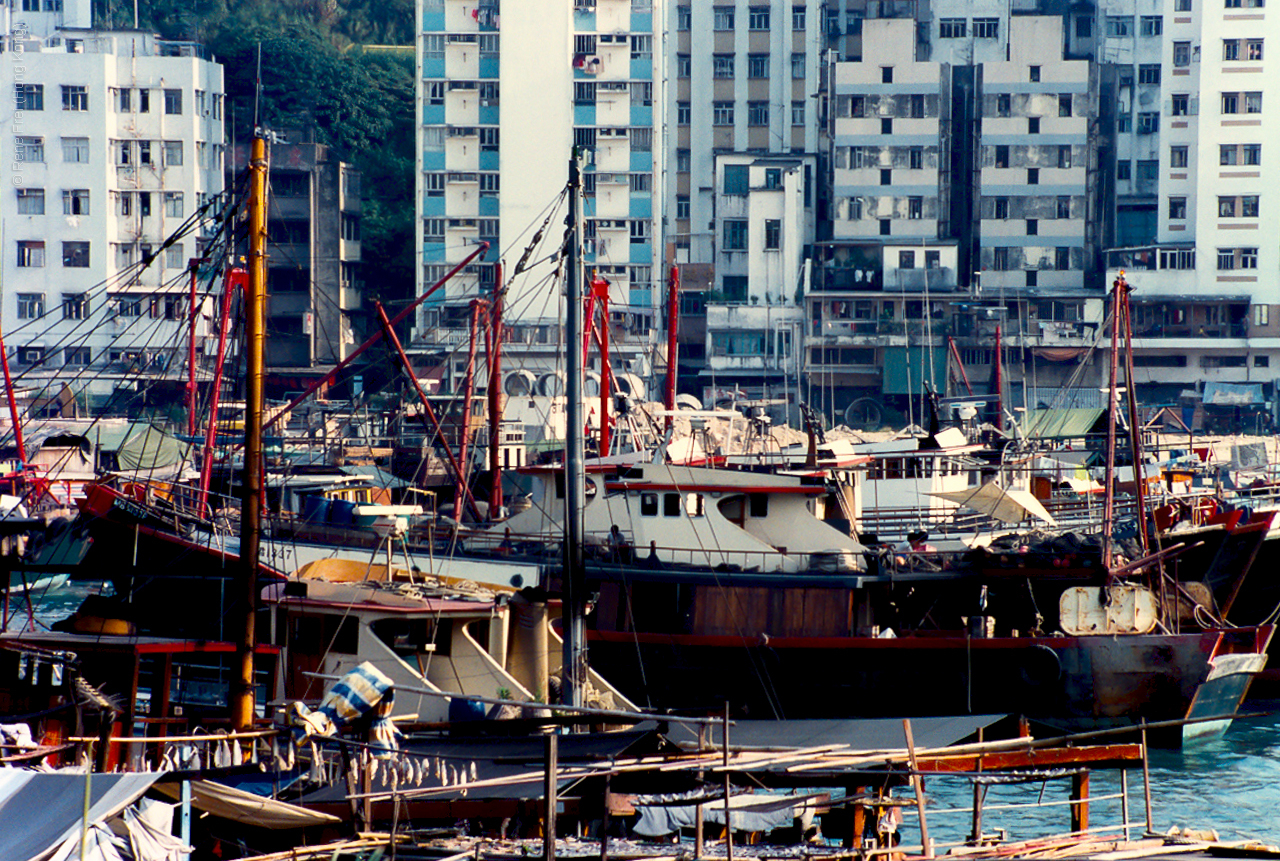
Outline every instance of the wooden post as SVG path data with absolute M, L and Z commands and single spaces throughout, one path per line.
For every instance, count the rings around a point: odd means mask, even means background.
M 1147 740 L 1146 723 L 1143 719 L 1141 727 L 1142 764 L 1143 776 L 1143 786 L 1145 810 L 1145 822 L 1147 835 L 1153 833 L 1153 824 L 1149 764 L 1149 754 Z
M 366 830 L 372 831 L 373 826 L 372 813 L 372 774 L 373 758 L 371 752 L 366 749 L 361 752 L 361 792 L 364 796 L 362 804 L 362 816 Z
M 545 808 L 544 819 L 544 861 L 554 861 L 556 845 L 557 768 L 558 746 L 558 737 L 553 733 L 547 736 L 545 742 L 545 762 L 544 795 Z
M 933 848 L 928 836 L 922 779 L 917 769 L 917 762 L 910 719 L 903 720 L 905 738 L 907 743 L 912 782 L 915 792 L 922 846 L 924 858 L 934 858 Z
M 866 821 L 866 808 L 860 803 L 854 803 L 851 810 L 852 822 L 849 848 L 856 850 L 861 850 Z M 851 787 L 849 796 L 857 799 L 869 791 L 868 787 L 862 786 Z
M 1131 829 L 1131 825 L 1129 815 L 1128 770 L 1123 768 L 1120 771 L 1120 778 L 1123 832 L 1126 841 L 1130 839 Z
M 981 845 L 982 833 L 982 805 L 984 798 L 984 785 L 975 778 L 973 786 L 972 817 L 972 824 L 971 843 L 976 846 Z M 982 755 L 979 754 L 977 760 L 977 773 L 982 773 Z M 983 728 L 979 727 L 978 732 L 978 744 L 983 744 Z
M 702 859 L 704 852 L 704 814 L 703 803 L 698 803 L 695 808 L 695 836 L 694 859 Z M 700 757 L 706 746 L 706 724 L 699 724 L 698 751 Z M 706 772 L 700 767 L 697 773 L 699 787 L 701 786 Z
M 730 718 L 729 703 L 726 701 L 724 711 L 723 734 L 724 798 L 725 824 L 725 839 L 726 861 L 732 861 L 732 839 L 730 795 L 731 785 L 728 769 L 729 763 L 729 722 Z
M 1089 771 L 1083 771 L 1072 776 L 1071 813 L 1071 831 L 1076 832 L 1083 832 L 1088 830 L 1089 824 Z
M 600 838 L 600 861 L 608 861 L 608 849 L 610 818 L 611 790 L 611 773 L 605 775 L 604 800 L 604 808 L 602 818 Z

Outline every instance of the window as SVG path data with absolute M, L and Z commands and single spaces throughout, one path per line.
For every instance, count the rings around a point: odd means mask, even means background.
M 676 60 L 677 70 L 677 77 L 683 79 L 689 78 L 691 74 L 691 55 L 687 54 L 677 54 Z M 593 99 L 594 97 L 594 89 L 593 91 Z
M 724 251 L 741 251 L 747 249 L 747 221 L 740 219 L 725 219 L 723 223 L 723 235 Z
M 770 8 L 767 6 L 754 6 L 749 8 L 749 29 L 753 31 L 766 31 L 770 29 Z
M 899 269 L 914 269 L 916 258 L 915 251 L 910 250 L 899 251 L 898 266 Z
M 62 191 L 63 209 L 63 214 L 70 216 L 89 215 L 89 189 L 72 189 Z
M 44 347 L 36 346 L 19 346 L 16 352 L 17 354 L 16 358 L 18 363 L 23 364 L 37 365 L 43 363 L 44 359 Z
M 720 126 L 730 126 L 734 124 L 734 103 L 730 101 L 713 103 L 713 124 Z
M 691 168 L 691 152 L 689 149 L 679 148 L 676 153 L 677 172 L 689 172 Z
M 1234 144 L 1220 145 L 1220 165 L 1232 166 L 1238 164 L 1238 147 Z
M 879 235 L 886 236 L 891 235 L 891 219 L 884 218 L 879 220 Z
M 1136 177 L 1139 181 L 1155 181 L 1158 177 L 1159 164 L 1158 160 L 1152 159 L 1148 160 L 1144 159 L 1137 160 Z
M 994 200 L 994 218 L 1000 220 L 1007 220 L 1009 217 L 1009 197 L 996 197 Z
M 1269 305 L 1254 305 L 1254 324 L 1258 326 L 1265 326 L 1269 325 Z
M 724 165 L 723 193 L 727 195 L 747 195 L 749 188 L 749 169 L 747 165 Z
M 715 6 L 713 9 L 713 28 L 717 31 L 733 31 L 735 22 L 734 19 L 735 8 L 731 6 Z
M 793 53 L 791 56 L 791 78 L 797 80 L 804 79 L 805 75 L 805 53 Z
M 796 101 L 791 103 L 791 125 L 796 126 L 801 126 L 805 125 L 806 117 L 806 107 L 804 102 Z
M 631 51 L 630 56 L 632 60 L 650 60 L 652 57 L 652 35 L 631 35 L 630 45 Z
M 63 161 L 67 163 L 87 163 L 89 159 L 89 145 L 88 138 L 80 137 L 63 137 L 61 140 Z
M 1221 113 L 1226 114 L 1234 114 L 1239 113 L 1239 94 L 1235 93 L 1223 93 L 1221 96 Z
M 1173 63 L 1175 67 L 1186 67 L 1190 65 L 1191 59 L 1191 43 L 1188 41 L 1178 41 L 1173 43 Z
M 880 120 L 881 132 L 882 135 L 891 135 L 893 132 L 893 118 L 883 118 Z
M 918 146 L 914 146 L 909 148 L 909 169 L 923 169 L 923 147 Z
M 1188 146 L 1182 145 L 1170 146 L 1170 166 L 1173 168 L 1186 168 L 1188 165 Z
M 1258 249 L 1256 248 L 1243 248 L 1239 249 L 1240 257 L 1240 268 L 1245 269 L 1257 269 L 1257 259 Z
M 37 84 L 15 84 L 16 109 L 20 111 L 44 111 L 43 85 Z
M 768 126 L 769 122 L 769 103 L 766 101 L 753 101 L 748 103 L 748 125 L 756 127 L 764 126 Z
M 1069 219 L 1071 216 L 1070 212 L 1071 204 L 1071 197 L 1063 195 L 1056 198 L 1056 218 L 1061 219 Z
M 90 264 L 90 243 L 86 241 L 63 241 L 62 246 L 62 263 L 64 267 L 73 268 L 88 268 Z
M 424 82 L 424 103 L 428 106 L 444 104 L 445 90 L 445 81 L 432 80 Z
M 1027 185 L 1035 185 L 1039 184 L 1039 168 L 1028 168 L 1027 173 Z
M 999 35 L 999 18 L 984 18 L 973 18 L 973 35 L 975 38 L 996 39 Z
M 1223 61 L 1234 61 L 1240 59 L 1240 40 L 1233 39 L 1223 40 Z
M 1034 236 L 1038 235 L 1038 219 L 1026 219 L 1025 230 L 1025 234 L 1028 236 Z
M 1261 165 L 1261 144 L 1245 144 L 1241 147 L 1243 155 L 1243 159 L 1242 163 L 1246 165 Z
M 492 197 L 498 195 L 500 188 L 500 174 L 492 172 L 479 173 L 479 191 L 481 197 Z
M 748 56 L 748 77 L 755 79 L 767 79 L 769 76 L 769 54 L 752 54 Z
M 1250 61 L 1259 61 L 1263 59 L 1263 39 L 1251 39 L 1246 41 L 1246 59 Z
M 479 105 L 489 107 L 500 105 L 500 89 L 499 82 L 495 81 L 480 81 L 478 87 L 477 96 L 479 101 Z
M 17 136 L 15 140 L 15 154 L 17 161 L 27 163 L 44 163 L 43 137 Z
M 686 195 L 678 195 L 676 199 L 675 217 L 679 220 L 687 220 L 690 216 L 690 198 Z
M 424 175 L 424 186 L 425 192 L 428 197 L 443 197 L 445 186 L 445 175 L 442 173 L 428 173 Z
M 1031 82 L 1039 82 L 1041 75 L 1041 67 L 1038 65 L 1033 65 L 1028 67 L 1028 80 Z
M 147 140 L 139 140 L 137 143 L 138 159 L 138 163 L 144 165 L 149 165 L 153 164 L 152 151 L 152 142 Z
M 1146 37 L 1156 37 L 1162 35 L 1162 17 L 1157 15 L 1145 15 L 1140 17 L 1140 35 Z
M 480 127 L 479 132 L 480 151 L 485 152 L 494 152 L 498 150 L 500 138 L 498 127 Z
M 803 30 L 805 25 L 805 12 L 803 6 L 791 6 L 791 30 Z
M 780 246 L 781 221 L 777 219 L 766 219 L 764 223 L 764 246 L 765 250 L 778 250 Z
M 1039 134 L 1040 130 L 1040 117 L 1028 117 L 1028 134 Z
M 1108 37 L 1119 38 L 1131 37 L 1133 34 L 1133 18 L 1129 16 L 1107 16 L 1106 21 L 1106 34 Z
M 1162 76 L 1160 64 L 1141 64 L 1138 68 L 1138 82 L 1141 84 L 1160 84 Z
M 1189 112 L 1190 96 L 1185 93 L 1174 93 L 1171 98 L 1171 112 L 1173 116 L 1187 116 Z
M 132 207 L 133 195 L 129 192 L 116 192 L 117 208 L 117 215 L 124 217 L 129 217 L 132 213 Z
M 184 213 L 183 192 L 166 191 L 164 193 L 164 213 L 166 217 L 177 218 L 182 218 Z
M 169 246 L 165 248 L 165 254 L 163 266 L 168 269 L 181 269 L 185 268 L 185 261 L 182 244 L 178 243 Z
M 38 319 L 44 315 L 44 294 L 38 293 L 18 293 L 17 298 L 17 313 L 18 319 Z
M 893 83 L 893 78 L 894 68 L 891 66 L 881 67 L 881 83 Z
M 1132 162 L 1128 160 L 1117 161 L 1117 181 L 1130 181 L 1132 173 Z
M 967 20 L 964 18 L 941 18 L 939 24 L 939 38 L 965 38 L 967 35 Z
M 45 198 L 44 189 L 18 188 L 16 192 L 17 196 L 17 213 L 21 215 L 45 215 Z
M 1068 117 L 1072 116 L 1072 94 L 1060 94 L 1058 98 L 1058 117 Z
M 181 115 L 183 111 L 182 108 L 183 94 L 181 89 L 166 89 L 163 91 L 164 105 L 164 113 L 167 115 Z
M 677 125 L 682 126 L 686 126 L 690 124 L 691 120 L 691 102 L 677 102 Z
M 116 301 L 116 312 L 119 317 L 141 317 L 143 314 L 143 296 L 135 294 L 115 294 L 111 297 Z
M 913 118 L 923 118 L 925 115 L 925 98 L 924 94 L 912 94 L 910 100 L 910 116 Z
M 1240 217 L 1245 218 L 1257 218 L 1259 214 L 1259 195 L 1245 195 L 1240 198 Z
M 21 268 L 43 268 L 45 264 L 45 243 L 41 241 L 17 241 L 17 266 Z
M 138 113 L 149 113 L 150 109 L 150 90 L 145 88 L 138 89 Z
M 996 99 L 996 117 L 1011 117 L 1011 94 L 1007 93 L 998 93 Z
M 1244 93 L 1245 113 L 1253 114 L 1254 113 L 1261 113 L 1262 109 L 1262 93 L 1260 92 L 1248 92 Z
M 1187 201 L 1186 197 L 1170 197 L 1168 200 L 1168 218 L 1172 220 L 1185 220 L 1187 216 Z
M 1174 0 L 1174 11 L 1191 11 L 1192 7 L 1192 0 Z
M 1010 270 L 1010 249 L 1007 247 L 993 247 L 992 269 L 999 271 L 1006 271 Z
M 713 77 L 718 78 L 733 78 L 735 69 L 735 57 L 731 54 L 715 54 L 713 57 Z
M 918 220 L 922 218 L 923 201 L 923 197 L 917 196 L 912 196 L 908 198 L 908 219 L 914 220 Z
M 676 16 L 677 30 L 682 31 L 686 31 L 690 30 L 691 24 L 691 6 L 687 5 L 678 5 L 676 8 Z
M 892 185 L 892 169 L 881 169 L 879 172 L 879 184 L 882 186 L 888 186 Z
M 90 313 L 90 306 L 88 293 L 62 293 L 62 318 L 69 320 L 79 320 L 86 319 Z
M 1057 167 L 1061 169 L 1069 169 L 1072 165 L 1072 147 L 1069 145 L 1059 145 L 1057 148 Z
M 1159 128 L 1159 112 L 1140 112 L 1137 116 L 1137 133 L 1141 135 L 1144 134 L 1153 134 L 1157 132 Z
M 78 347 L 68 347 L 63 349 L 64 365 L 69 366 L 88 366 L 91 362 L 91 352 L 90 347 L 80 346 Z
M 1010 165 L 1010 153 L 1008 145 L 995 145 L 995 168 L 1008 168 Z
M 84 112 L 88 111 L 88 98 L 87 87 L 76 85 L 65 85 L 61 87 L 62 101 L 62 109 L 65 111 Z

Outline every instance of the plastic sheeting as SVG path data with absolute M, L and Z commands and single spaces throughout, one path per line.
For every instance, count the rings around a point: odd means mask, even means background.
M 268 829 L 289 829 L 302 828 L 341 821 L 336 817 L 287 803 L 266 798 L 208 780 L 191 781 L 192 807 L 218 817 L 240 823 Z M 166 784 L 157 788 L 167 794 L 176 797 L 178 790 L 177 784 Z
M 13 770 L 0 771 L 0 857 L 6 861 L 45 861 L 73 835 L 77 843 L 82 826 L 85 783 L 85 774 L 72 772 L 42 773 Z M 90 823 L 101 822 L 117 814 L 135 801 L 155 783 L 158 774 L 94 774 L 90 781 Z

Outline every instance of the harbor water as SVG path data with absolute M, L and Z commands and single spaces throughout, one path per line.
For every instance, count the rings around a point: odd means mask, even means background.
M 1181 750 L 1152 750 L 1150 757 L 1152 820 L 1154 831 L 1167 832 L 1171 827 L 1215 830 L 1223 840 L 1252 838 L 1280 845 L 1280 701 L 1251 701 L 1245 704 L 1243 712 L 1263 715 L 1238 719 L 1222 737 L 1196 741 Z M 983 833 L 994 837 L 1001 830 L 1010 841 L 1068 832 L 1070 777 L 1051 776 L 1028 783 L 989 786 L 983 804 Z M 964 842 L 971 828 L 973 785 L 966 777 L 931 776 L 926 779 L 927 821 L 931 839 L 940 847 Z M 10 609 L 10 630 L 19 630 L 33 618 L 38 626 L 46 626 L 72 613 L 86 595 L 102 590 L 104 583 L 73 583 L 37 596 L 30 612 L 20 599 Z M 1124 818 L 1121 806 L 1121 778 L 1117 771 L 1098 770 L 1090 778 L 1090 826 L 1103 832 L 1119 834 Z M 1127 774 L 1128 815 L 1132 836 L 1140 836 L 1146 824 L 1141 767 L 1136 765 Z M 919 841 L 914 806 L 907 806 L 902 827 L 903 843 Z M 909 799 L 909 790 L 900 789 L 894 794 Z

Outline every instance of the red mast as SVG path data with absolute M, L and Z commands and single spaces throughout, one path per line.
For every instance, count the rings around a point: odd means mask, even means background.
M 460 468 L 457 478 L 456 504 L 455 509 L 459 514 L 462 509 L 462 501 L 468 484 L 469 462 L 468 458 L 472 413 L 472 401 L 475 385 L 475 366 L 478 328 L 481 300 L 473 299 L 470 304 L 469 336 L 468 357 L 464 381 L 461 426 L 458 443 L 458 457 Z
M 188 414 L 187 435 L 194 436 L 196 432 L 197 421 L 196 417 L 197 407 L 196 352 L 197 298 L 197 278 L 199 258 L 192 258 L 189 262 L 190 272 L 189 295 L 188 377 L 186 395 Z
M 601 405 L 599 448 L 599 456 L 604 457 L 609 454 L 611 442 L 610 413 L 609 405 L 613 386 L 609 350 L 609 343 L 611 335 L 608 310 L 610 282 L 602 277 L 594 276 L 590 284 L 591 294 L 598 304 L 601 323 L 596 333 L 601 353 L 601 370 L 600 391 Z
M 677 358 L 678 354 L 677 335 L 679 323 L 679 272 L 677 266 L 673 264 L 670 269 L 668 281 L 667 346 L 667 362 L 665 396 L 665 407 L 668 413 L 665 422 L 665 428 L 669 431 L 672 427 L 674 418 L 672 414 L 675 409 Z
M 501 439 L 502 400 L 501 381 L 502 305 L 503 292 L 501 263 L 494 263 L 494 286 L 490 309 L 490 327 L 488 390 L 489 438 L 489 467 L 491 475 L 489 518 L 492 522 L 503 503 L 502 482 L 499 450 Z

